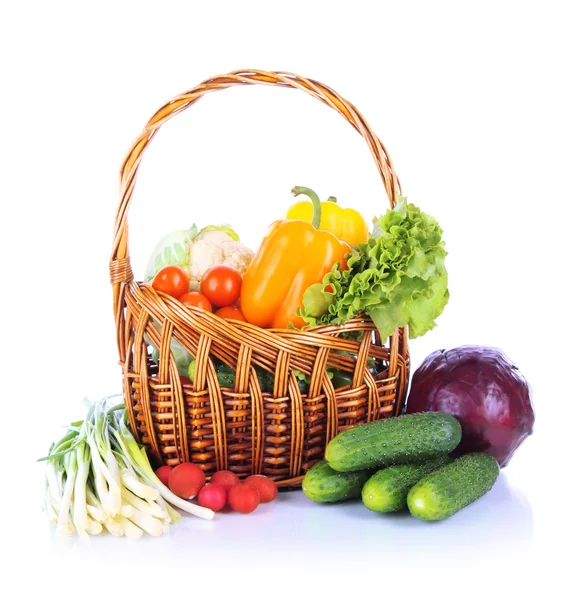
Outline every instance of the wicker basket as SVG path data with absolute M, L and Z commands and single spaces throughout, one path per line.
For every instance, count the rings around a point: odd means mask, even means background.
M 379 171 L 392 207 L 401 188 L 386 149 L 354 106 L 323 84 L 288 72 L 239 71 L 209 79 L 169 101 L 153 115 L 126 157 L 121 170 L 121 197 L 116 219 L 110 270 L 120 363 L 123 371 L 123 396 L 137 440 L 148 446 L 153 463 L 173 465 L 189 461 L 199 464 L 209 477 L 216 470 L 229 469 L 242 477 L 257 473 L 265 474 L 282 487 L 299 487 L 306 470 L 323 457 L 326 444 L 340 431 L 357 424 L 399 414 L 405 402 L 409 365 L 407 329 L 400 329 L 383 343 L 370 319 L 357 318 L 342 326 L 323 326 L 306 331 L 262 329 L 247 323 L 225 320 L 156 292 L 151 286 L 134 280 L 128 250 L 127 214 L 143 152 L 163 124 L 208 93 L 239 85 L 261 84 L 301 89 L 340 113 L 365 138 Z M 196 374 L 193 385 L 179 372 L 169 347 L 173 339 L 196 358 Z M 234 389 L 220 388 L 211 356 L 218 358 L 237 371 Z M 354 374 L 351 386 L 334 389 L 325 367 L 337 367 Z M 272 393 L 261 392 L 255 367 L 260 367 L 275 375 Z M 307 392 L 302 394 L 293 370 L 303 371 L 312 378 Z M 147 343 L 159 350 L 159 364 L 152 363 Z M 367 358 L 374 358 L 380 369 L 369 369 Z M 343 336 L 343 332 L 361 332 L 356 336 Z

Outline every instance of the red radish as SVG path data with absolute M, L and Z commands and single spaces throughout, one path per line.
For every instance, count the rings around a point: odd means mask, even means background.
M 191 499 L 196 496 L 201 489 L 205 484 L 205 475 L 203 470 L 196 464 L 187 462 L 188 463 L 182 463 L 174 467 L 169 476 L 169 488 L 174 494 L 184 499 Z
M 216 512 L 222 509 L 226 505 L 227 499 L 227 491 L 223 486 L 217 483 L 208 483 L 198 492 L 198 503 L 199 505 L 210 509 Z
M 257 508 L 260 503 L 260 498 L 258 490 L 252 485 L 245 483 L 240 483 L 230 488 L 228 495 L 228 503 L 233 510 L 245 514 L 251 513 Z
M 165 486 L 169 487 L 169 477 L 173 469 L 174 468 L 168 465 L 163 465 L 156 470 L 155 473 L 160 480 Z
M 222 470 L 214 473 L 210 479 L 210 483 L 217 483 L 223 486 L 227 492 L 235 485 L 241 483 L 237 475 L 231 471 L 227 470 Z
M 278 491 L 277 485 L 269 478 L 263 475 L 256 474 L 248 477 L 244 480 L 244 483 L 252 485 L 257 489 L 260 497 L 260 502 L 263 503 L 271 502 L 276 498 Z

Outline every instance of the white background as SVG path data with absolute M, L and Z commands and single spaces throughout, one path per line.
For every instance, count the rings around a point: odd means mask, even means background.
M 395 589 L 400 597 L 446 594 L 452 597 L 517 597 L 558 580 L 564 541 L 563 477 L 564 370 L 564 180 L 565 150 L 564 35 L 559 2 L 287 2 L 281 3 L 241 2 L 5 2 L 0 13 L 2 72 L 0 155 L 3 335 L 2 354 L 2 545 L 9 558 L 0 588 L 51 597 L 186 596 L 227 588 L 233 595 L 290 597 L 303 591 L 332 597 L 357 590 L 367 596 Z M 108 270 L 121 160 L 148 119 L 163 102 L 215 74 L 252 68 L 291 71 L 325 82 L 356 105 L 388 148 L 408 199 L 437 218 L 446 233 L 451 299 L 435 330 L 410 344 L 414 369 L 430 351 L 470 343 L 501 347 L 530 381 L 536 413 L 535 433 L 523 444 L 489 495 L 447 521 L 430 525 L 406 518 L 380 519 L 356 504 L 320 508 L 294 493 L 250 516 L 225 515 L 208 524 L 189 517 L 169 536 L 132 543 L 113 537 L 65 547 L 53 539 L 41 507 L 42 468 L 36 462 L 68 422 L 83 417 L 82 399 L 120 391 Z M 210 95 L 164 127 L 146 153 L 130 213 L 130 246 L 135 274 L 139 279 L 154 243 L 169 230 L 229 221 L 249 245 L 256 245 L 268 223 L 285 212 L 293 185 L 305 185 L 359 208 L 369 221 L 388 207 L 382 184 L 364 142 L 337 114 L 300 92 L 253 86 Z

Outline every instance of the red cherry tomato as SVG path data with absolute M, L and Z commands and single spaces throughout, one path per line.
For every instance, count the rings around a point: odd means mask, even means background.
M 168 265 L 159 270 L 152 282 L 152 287 L 156 290 L 177 298 L 188 292 L 189 288 L 189 278 L 187 273 L 180 267 L 176 265 Z
M 190 306 L 195 306 L 201 308 L 210 312 L 212 312 L 212 306 L 209 300 L 201 293 L 195 291 L 191 291 L 179 297 L 179 301 L 184 304 Z
M 196 496 L 204 485 L 206 480 L 204 472 L 199 466 L 193 463 L 181 463 L 173 468 L 169 476 L 169 488 L 174 494 L 184 499 L 190 499 Z
M 218 309 L 215 313 L 218 316 L 225 319 L 233 319 L 242 321 L 247 322 L 242 312 L 237 308 L 233 306 L 227 306 Z
M 240 483 L 240 481 L 237 475 L 231 471 L 227 470 L 223 470 L 215 472 L 211 477 L 210 483 L 216 483 L 224 487 L 227 493 L 231 487 Z
M 163 465 L 156 470 L 155 473 L 160 480 L 165 486 L 169 487 L 169 476 L 173 469 L 174 468 L 168 465 Z
M 254 486 L 247 483 L 240 483 L 230 488 L 228 495 L 228 503 L 233 510 L 245 514 L 251 513 L 257 508 L 260 503 L 260 498 L 258 490 Z
M 210 509 L 215 512 L 220 510 L 225 507 L 227 500 L 227 491 L 223 486 L 217 483 L 208 483 L 198 492 L 198 503 L 199 505 Z
M 219 264 L 212 266 L 206 271 L 201 280 L 200 287 L 201 291 L 215 307 L 226 307 L 234 304 L 239 299 L 242 283 L 242 277 L 234 268 L 228 265 Z
M 265 503 L 273 501 L 276 497 L 278 492 L 278 486 L 270 479 L 263 475 L 256 474 L 248 477 L 244 480 L 244 483 L 254 486 L 258 491 L 261 503 Z

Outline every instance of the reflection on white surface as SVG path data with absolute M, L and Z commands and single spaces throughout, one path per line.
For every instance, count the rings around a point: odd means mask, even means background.
M 212 522 L 187 516 L 167 534 L 157 539 L 146 535 L 140 540 L 115 539 L 108 535 L 94 538 L 88 546 L 77 540 L 66 543 L 52 537 L 48 543 L 54 568 L 74 560 L 82 570 L 87 565 L 104 573 L 119 565 L 123 568 L 154 572 L 161 562 L 167 569 L 191 571 L 218 577 L 218 569 L 227 576 L 239 576 L 246 570 L 258 577 L 266 576 L 275 565 L 284 571 L 319 568 L 344 570 L 351 567 L 377 569 L 382 573 L 393 572 L 402 564 L 410 567 L 413 574 L 425 574 L 441 565 L 453 570 L 460 567 L 473 570 L 501 565 L 502 560 L 512 561 L 519 574 L 523 565 L 527 567 L 533 532 L 532 508 L 524 495 L 511 487 L 503 473 L 487 495 L 450 518 L 439 522 L 421 522 L 407 513 L 382 515 L 370 512 L 358 500 L 330 505 L 316 504 L 306 499 L 300 490 L 281 492 L 275 502 L 260 506 L 253 514 L 219 513 Z

